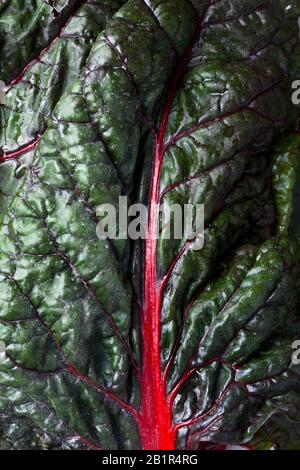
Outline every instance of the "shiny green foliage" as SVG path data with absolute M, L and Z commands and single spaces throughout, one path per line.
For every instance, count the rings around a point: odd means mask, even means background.
M 176 445 L 178 449 L 197 449 L 202 441 L 224 444 L 250 444 L 258 448 L 300 448 L 300 366 L 292 363 L 292 343 L 300 338 L 300 136 L 295 133 L 298 108 L 291 103 L 291 82 L 297 78 L 298 6 L 289 1 L 244 0 L 143 0 L 37 1 L 9 0 L 0 4 L 0 77 L 7 85 L 6 104 L 0 106 L 0 154 L 7 155 L 38 139 L 35 149 L 0 164 L 0 449 L 138 449 L 142 447 L 135 412 L 140 406 L 139 372 L 143 361 L 139 306 L 143 304 L 143 244 L 126 240 L 99 240 L 96 234 L 97 206 L 105 202 L 117 206 L 119 195 L 127 195 L 132 202 L 148 202 L 155 133 L 167 108 L 166 101 L 175 82 L 164 139 L 164 154 L 158 187 L 160 203 L 205 204 L 205 243 L 201 252 L 188 249 L 185 240 L 164 240 L 161 232 L 157 244 L 157 278 L 167 280 L 162 297 L 161 320 L 161 364 L 166 373 L 167 393 L 173 396 L 173 422 L 178 430 Z

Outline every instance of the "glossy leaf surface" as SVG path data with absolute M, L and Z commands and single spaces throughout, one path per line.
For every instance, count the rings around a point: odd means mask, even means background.
M 13 0 L 1 6 L 0 34 L 6 37 L 1 51 L 2 77 L 7 86 L 6 104 L 1 106 L 0 227 L 0 407 L 2 448 L 29 449 L 199 449 L 212 444 L 287 448 L 298 447 L 299 436 L 291 431 L 299 420 L 300 368 L 292 360 L 292 343 L 299 338 L 299 239 L 300 136 L 295 133 L 298 108 L 290 100 L 299 65 L 297 3 L 282 1 L 248 0 L 149 0 L 66 2 L 36 2 L 38 7 L 24 15 L 12 13 L 26 9 L 22 1 Z M 97 237 L 98 205 L 110 203 L 117 208 L 120 195 L 149 207 L 147 240 L 101 240 Z M 204 247 L 198 251 L 188 233 L 180 240 L 165 240 L 158 207 L 162 204 L 205 204 Z M 12 35 L 23 38 L 23 47 L 17 50 Z M 265 433 L 272 434 L 266 445 Z

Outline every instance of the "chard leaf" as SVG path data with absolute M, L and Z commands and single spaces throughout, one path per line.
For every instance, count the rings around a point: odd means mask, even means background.
M 0 8 L 5 43 L 0 53 L 4 80 L 8 85 L 5 106 L 1 106 L 0 249 L 0 414 L 1 448 L 28 449 L 194 449 L 233 445 L 297 447 L 300 438 L 291 435 L 299 420 L 300 368 L 292 359 L 292 345 L 299 334 L 300 247 L 299 204 L 299 171 L 300 137 L 294 130 L 298 111 L 291 99 L 291 89 L 299 64 L 297 6 L 294 2 L 255 0 L 109 0 L 93 2 L 41 2 L 35 11 L 15 0 Z M 118 213 L 119 196 L 127 196 L 129 203 L 145 203 L 149 211 L 147 240 L 114 239 L 100 240 L 95 230 L 101 221 L 97 207 L 111 203 Z M 199 237 L 186 233 L 179 239 L 167 239 L 158 208 L 163 205 L 205 204 L 204 248 L 195 250 Z M 23 37 L 24 47 L 16 50 L 16 38 Z M 11 15 L 20 7 L 24 14 Z

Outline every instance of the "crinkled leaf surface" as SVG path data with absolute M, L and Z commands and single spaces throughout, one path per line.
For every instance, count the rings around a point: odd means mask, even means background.
M 0 376 L 0 446 L 6 449 L 198 449 L 210 444 L 247 444 L 259 447 L 277 444 L 277 448 L 297 448 L 300 389 L 299 366 L 292 363 L 292 344 L 299 334 L 299 240 L 300 137 L 294 130 L 298 108 L 291 103 L 291 84 L 297 73 L 298 23 L 296 2 L 264 0 L 110 0 L 36 2 L 35 7 L 19 0 L 10 0 L 1 5 L 1 78 L 6 84 L 6 104 L 1 106 L 0 227 L 0 330 L 1 349 Z M 118 207 L 119 195 L 149 205 L 148 237 L 145 241 L 101 240 L 97 237 L 98 206 L 106 202 Z M 202 250 L 192 250 L 196 241 L 187 234 L 180 240 L 164 240 L 164 226 L 159 222 L 158 204 L 205 204 L 205 241 Z

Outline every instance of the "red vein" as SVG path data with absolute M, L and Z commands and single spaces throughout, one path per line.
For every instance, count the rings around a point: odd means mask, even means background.
M 92 443 L 88 440 L 82 436 L 77 435 L 76 434 L 75 439 L 80 441 L 88 447 L 92 448 L 91 449 L 99 451 L 104 449 L 99 447 Z
M 37 63 L 40 62 L 41 59 L 48 51 L 58 40 L 60 36 L 61 35 L 59 35 L 52 40 L 49 45 L 48 45 L 40 52 L 38 56 L 26 65 L 18 76 L 13 79 L 6 87 L 6 91 L 9 91 L 11 88 L 19 83 L 27 72 Z
M 194 375 L 198 370 L 206 367 L 210 365 L 215 362 L 219 362 L 224 363 L 221 358 L 220 356 L 215 356 L 210 359 L 198 365 L 191 368 L 189 368 L 191 365 L 191 361 L 190 359 L 189 364 L 186 370 L 170 393 L 168 397 L 169 402 L 172 403 L 179 392 L 192 375 Z
M 102 387 L 96 383 L 91 379 L 87 376 L 83 375 L 75 366 L 68 362 L 67 363 L 68 367 L 67 369 L 69 373 L 76 377 L 81 381 L 87 384 L 97 392 L 104 396 L 111 401 L 115 403 L 125 410 L 137 419 L 139 415 L 138 411 L 129 404 L 122 400 L 109 390 Z
M 72 9 L 66 21 L 62 26 L 57 35 L 52 39 L 48 45 L 39 52 L 38 56 L 29 62 L 18 75 L 13 79 L 11 81 L 6 87 L 6 91 L 8 91 L 14 86 L 20 82 L 24 76 L 36 63 L 40 62 L 42 58 L 56 42 L 60 39 L 61 35 L 66 27 L 69 23 L 78 10 L 87 0 L 81 0 L 76 2 Z
M 193 298 L 191 302 L 185 307 L 183 314 L 181 323 L 170 355 L 167 361 L 164 372 L 165 379 L 167 379 L 170 370 L 173 363 L 180 344 L 180 342 L 184 328 L 184 326 L 190 311 L 192 307 L 196 301 L 199 297 L 199 293 L 197 293 L 197 296 Z
M 163 290 L 164 292 L 165 287 L 169 280 L 177 264 L 184 254 L 188 249 L 188 247 L 196 240 L 194 239 L 190 239 L 192 240 L 187 240 L 181 248 L 171 263 L 166 273 L 161 282 L 159 289 L 159 295 L 163 295 Z
M 233 116 L 238 112 L 257 112 L 256 110 L 249 107 L 244 107 L 231 111 L 213 119 L 189 129 L 171 138 L 166 144 L 162 144 L 161 153 L 161 159 L 159 164 L 158 177 L 160 176 L 161 163 L 165 153 L 169 146 L 175 144 L 180 138 L 190 135 L 191 131 L 197 130 L 201 128 L 205 128 L 212 124 L 223 120 L 227 117 Z M 177 264 L 182 257 L 186 252 L 189 246 L 194 240 L 187 240 L 174 259 L 171 264 L 163 280 L 159 290 L 159 296 L 162 296 L 163 291 Z M 256 94 L 254 98 L 252 98 L 248 104 L 248 106 L 259 97 L 267 92 L 272 90 L 281 83 L 284 77 L 283 75 L 277 82 L 272 84 L 271 86 Z M 158 206 L 158 202 L 164 193 L 159 195 L 157 190 L 157 196 L 155 200 L 156 206 Z M 224 162 L 220 162 L 221 165 Z M 148 225 L 151 223 L 148 221 Z M 146 260 L 147 258 L 147 252 L 146 254 Z
M 227 350 L 228 344 L 222 352 L 208 360 L 189 369 L 192 365 L 192 361 L 195 359 L 195 354 L 204 340 L 207 336 L 207 331 L 202 339 L 195 349 L 195 352 L 189 360 L 188 365 L 185 372 L 170 393 L 168 399 L 171 405 L 173 403 L 175 398 L 181 389 L 184 385 L 189 379 L 195 373 L 200 369 L 206 367 L 214 362 L 219 362 L 230 367 L 234 374 L 233 385 L 237 385 L 235 378 L 237 367 L 228 362 L 223 359 L 223 356 Z M 236 331 L 234 336 L 246 326 L 257 314 L 261 310 L 262 306 L 261 306 L 253 312 L 253 313 L 241 327 Z M 201 419 L 200 416 L 191 422 L 181 423 L 175 426 L 175 431 L 178 431 L 182 427 L 193 425 Z M 233 297 L 236 290 L 235 288 L 234 292 L 227 301 L 225 305 L 226 305 L 230 302 Z M 277 284 L 272 291 L 268 298 L 270 298 L 276 290 Z M 226 388 L 223 395 L 225 396 L 230 389 Z M 221 312 L 217 315 L 218 317 L 222 311 L 223 313 L 225 306 L 219 311 Z M 217 400 L 213 406 L 219 405 Z M 229 345 L 232 340 L 231 338 Z
M 185 322 L 188 315 L 191 307 L 195 301 L 199 298 L 199 293 L 186 307 L 183 314 L 181 324 L 177 335 L 176 336 L 175 342 L 168 360 L 165 369 L 164 374 L 166 378 L 169 371 L 175 359 L 176 354 L 178 350 L 179 345 Z M 211 218 L 205 222 L 205 229 L 210 225 L 212 221 L 220 212 L 220 211 L 226 207 L 230 206 L 224 203 L 226 200 L 227 194 L 219 207 L 217 207 Z M 169 278 L 177 263 L 184 254 L 186 249 L 181 249 L 176 258 L 176 262 L 172 262 L 171 266 L 169 267 L 167 275 L 165 277 Z M 230 296 L 227 300 L 226 303 L 218 313 L 217 315 L 221 314 L 234 295 L 237 291 L 241 285 L 238 285 Z M 206 337 L 210 328 L 213 326 L 211 324 L 209 328 L 205 333 L 200 341 L 193 354 L 192 359 Z M 244 177 L 244 172 L 241 177 L 238 181 Z M 207 285 L 202 286 L 202 291 L 206 286 Z M 228 195 L 230 191 L 229 189 Z
M 25 154 L 35 150 L 41 140 L 42 134 L 39 134 L 35 139 L 15 150 L 9 151 L 0 156 L 0 163 L 4 163 L 5 161 L 14 160 L 20 157 Z
M 45 330 L 47 334 L 55 346 L 57 350 L 60 354 L 66 366 L 66 370 L 80 380 L 88 385 L 103 396 L 108 399 L 120 406 L 132 415 L 136 417 L 138 413 L 133 407 L 119 398 L 112 392 L 108 390 L 94 382 L 91 378 L 80 373 L 80 372 L 66 357 L 58 341 L 54 335 L 52 331 L 42 318 L 38 312 L 36 307 L 32 302 L 30 298 L 23 290 L 19 284 L 14 278 L 10 278 L 12 282 L 16 284 L 17 288 L 26 299 L 35 312 L 36 316 L 35 318 Z M 7 357 L 18 367 L 23 369 L 28 372 L 32 372 L 41 374 L 49 376 L 49 375 L 58 373 L 58 371 L 54 371 L 49 373 L 41 373 L 27 368 L 18 363 L 13 357 L 9 356 L 7 352 L 6 353 Z
M 221 420 L 224 415 L 224 412 L 214 418 L 210 424 L 209 424 L 203 429 L 202 430 L 195 433 L 189 434 L 188 440 L 187 443 L 187 449 L 190 450 L 191 448 L 191 440 L 195 437 L 201 436 L 206 432 L 215 424 L 219 421 Z
M 217 409 L 224 399 L 229 392 L 236 384 L 233 378 L 229 384 L 225 389 L 220 396 L 208 410 L 202 414 L 197 417 L 196 417 L 184 422 L 178 423 L 173 428 L 177 431 L 183 427 L 192 426 L 198 423 L 202 420 L 207 417 Z
M 126 340 L 123 336 L 121 332 L 118 328 L 114 320 L 102 304 L 98 297 L 97 293 L 92 287 L 90 283 L 81 273 L 77 267 L 72 260 L 70 260 L 66 253 L 62 249 L 60 245 L 52 232 L 45 219 L 43 219 L 45 227 L 49 235 L 49 237 L 53 243 L 57 251 L 57 255 L 61 258 L 76 276 L 94 301 L 99 305 L 103 314 L 111 328 L 113 332 L 118 339 L 123 349 L 126 353 L 129 360 L 134 369 L 139 373 L 137 365 Z
M 196 124 L 181 132 L 171 137 L 166 143 L 164 147 L 164 151 L 165 153 L 169 146 L 173 145 L 183 138 L 189 136 L 196 131 L 201 129 L 205 129 L 214 124 L 223 121 L 227 118 L 231 117 L 239 113 L 246 112 L 255 112 L 261 115 L 263 118 L 268 119 L 268 117 L 264 115 L 254 108 L 250 107 L 254 102 L 262 96 L 278 87 L 286 76 L 284 73 L 278 80 L 268 87 L 263 89 L 254 96 L 248 100 L 248 102 L 241 106 L 237 107 L 237 108 L 210 119 L 201 123 Z
M 202 171 L 199 172 L 193 175 L 189 176 L 186 177 L 181 180 L 176 181 L 170 185 L 165 188 L 160 194 L 159 199 L 160 200 L 167 194 L 172 191 L 183 185 L 188 184 L 193 181 L 202 177 L 208 175 L 214 171 L 215 170 L 224 165 L 224 166 L 227 165 L 234 160 L 238 153 L 242 152 L 243 149 L 241 148 L 232 155 L 229 157 L 219 161 L 209 166 Z

